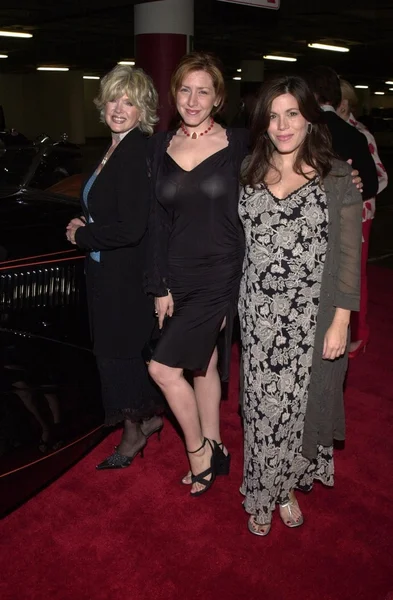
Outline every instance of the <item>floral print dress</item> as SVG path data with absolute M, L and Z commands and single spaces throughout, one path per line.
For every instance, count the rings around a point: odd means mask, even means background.
M 245 454 L 243 484 L 241 490 L 245 496 L 244 505 L 247 512 L 255 516 L 257 523 L 269 523 L 276 504 L 286 502 L 291 489 L 311 490 L 314 478 L 333 486 L 333 447 L 319 447 L 317 460 L 310 461 L 302 456 L 302 436 L 310 378 L 321 282 L 328 237 L 328 215 L 326 195 L 316 177 L 282 200 L 278 199 L 263 184 L 257 189 L 247 188 L 241 189 L 239 211 L 246 235 L 246 249 L 239 301 L 244 372 L 244 401 Z

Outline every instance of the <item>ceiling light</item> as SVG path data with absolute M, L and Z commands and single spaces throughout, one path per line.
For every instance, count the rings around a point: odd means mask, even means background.
M 377 91 L 373 94 L 378 95 L 383 95 L 386 93 L 381 91 Z
M 21 32 L 5 31 L 0 31 L 0 36 L 5 37 L 12 37 L 27 38 L 31 38 L 33 37 L 32 34 L 28 33 Z
M 393 81 L 385 81 L 385 84 L 392 85 L 393 85 Z
M 8 55 L 4 54 L 0 54 L 0 59 L 4 59 L 8 58 Z
M 296 58 L 292 57 L 283 56 L 273 55 L 266 55 L 262 58 L 269 60 L 283 61 L 288 62 L 296 62 L 297 60 Z
M 360 89 L 368 89 L 369 86 L 367 85 L 355 85 L 355 88 Z
M 233 80 L 237 81 L 241 81 L 242 78 L 239 76 L 235 76 L 234 75 Z
M 241 70 L 243 69 L 239 68 L 238 67 L 237 72 L 241 73 L 243 71 Z
M 316 49 L 326 50 L 340 52 L 349 52 L 349 48 L 338 46 L 319 43 L 310 43 L 309 42 L 308 47 Z
M 90 80 L 100 80 L 100 77 L 99 76 L 85 75 L 84 74 L 83 79 Z
M 389 91 L 393 91 L 393 88 L 389 88 Z
M 116 64 L 122 65 L 135 66 L 135 61 L 133 60 L 123 60 L 125 61 L 120 61 Z
M 69 71 L 69 68 L 67 67 L 38 67 L 37 70 L 40 71 Z

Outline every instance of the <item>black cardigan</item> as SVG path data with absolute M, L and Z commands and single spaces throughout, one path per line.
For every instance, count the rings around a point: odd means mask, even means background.
M 89 251 L 100 251 L 100 263 L 94 263 L 91 259 L 87 260 L 87 287 L 90 319 L 95 355 L 112 358 L 127 358 L 138 356 L 143 346 L 149 337 L 154 324 L 154 314 L 152 300 L 146 297 L 142 289 L 144 263 L 146 258 L 147 226 L 149 210 L 149 182 L 146 163 L 147 157 L 148 140 L 138 129 L 134 129 L 123 138 L 93 184 L 88 195 L 88 212 L 83 201 L 81 201 L 83 212 L 87 222 L 89 212 L 94 222 L 79 228 L 76 232 L 75 239 L 78 246 Z

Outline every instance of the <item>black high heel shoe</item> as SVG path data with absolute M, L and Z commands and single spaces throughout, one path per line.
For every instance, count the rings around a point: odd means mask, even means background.
M 145 434 L 143 431 L 142 426 L 141 429 L 142 433 L 145 437 L 147 441 L 152 435 L 154 435 L 156 432 L 157 434 L 158 439 L 160 442 L 161 432 L 164 426 L 164 423 L 162 419 L 161 418 L 161 423 L 154 429 L 148 432 L 148 434 Z
M 198 452 L 204 448 L 207 441 L 212 452 L 210 463 L 210 467 L 204 471 L 200 473 L 195 475 L 192 472 L 191 480 L 191 484 L 198 483 L 204 486 L 204 488 L 196 492 L 190 492 L 191 497 L 196 497 L 201 495 L 206 492 L 210 489 L 214 482 L 216 477 L 215 462 L 215 450 L 217 446 L 216 442 L 213 441 L 213 444 L 208 438 L 204 438 L 202 445 L 198 449 L 194 451 L 187 451 L 188 454 L 194 454 Z M 210 479 L 205 479 L 210 475 L 211 475 Z
M 96 470 L 117 469 L 128 468 L 139 453 L 143 459 L 144 455 L 144 449 L 148 440 L 144 439 L 142 446 L 138 448 L 132 456 L 128 456 L 120 454 L 117 450 L 103 461 L 96 466 Z
M 229 475 L 230 469 L 231 457 L 230 453 L 226 454 L 223 450 L 224 446 L 223 442 L 218 443 L 214 440 L 214 456 L 216 476 Z M 189 471 L 181 480 L 182 485 L 190 485 L 192 481 L 185 481 L 186 478 L 193 474 Z
M 229 475 L 230 470 L 231 456 L 229 452 L 226 455 L 223 450 L 223 442 L 219 443 L 215 443 L 214 454 L 215 465 L 216 475 Z

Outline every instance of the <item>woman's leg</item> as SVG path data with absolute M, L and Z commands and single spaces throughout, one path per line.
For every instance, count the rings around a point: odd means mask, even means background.
M 144 447 L 146 440 L 144 434 L 142 433 L 140 424 L 133 422 L 128 419 L 124 419 L 124 425 L 123 434 L 120 443 L 117 448 L 118 453 L 124 456 L 133 457 L 140 448 Z
M 217 368 L 218 355 L 217 348 L 215 348 L 205 374 L 194 374 L 194 389 L 203 436 L 221 443 L 220 426 L 220 412 L 221 390 L 221 383 Z
M 201 447 L 203 443 L 203 437 L 196 398 L 193 389 L 183 376 L 183 370 L 179 368 L 175 368 L 167 366 L 152 360 L 149 365 L 149 371 L 150 375 L 162 391 L 173 413 L 181 426 L 184 436 L 187 451 L 193 452 Z M 188 455 L 192 472 L 196 475 L 204 471 L 210 467 L 211 459 L 211 450 L 210 445 L 206 444 L 197 452 Z M 200 491 L 205 487 L 201 484 L 193 483 L 192 492 Z

